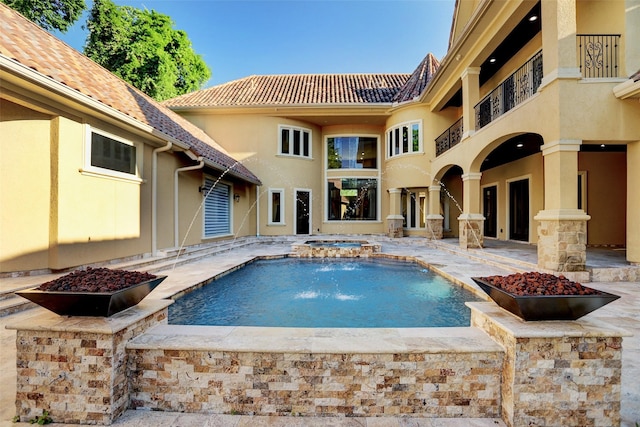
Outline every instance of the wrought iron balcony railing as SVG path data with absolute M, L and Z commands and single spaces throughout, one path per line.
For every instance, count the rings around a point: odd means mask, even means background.
M 579 64 L 580 70 L 583 78 L 606 78 L 619 77 L 618 72 L 618 60 L 620 39 L 620 35 L 610 34 L 577 34 L 577 44 Z
M 461 116 L 455 123 L 439 136 L 435 139 L 436 145 L 436 156 L 440 155 L 454 146 L 459 143 L 462 137 L 463 131 L 463 119 Z
M 475 107 L 476 129 L 480 129 L 493 121 L 535 94 L 541 83 L 543 74 L 542 59 L 542 51 L 539 51 L 521 67 L 507 78 L 489 94 L 478 103 Z

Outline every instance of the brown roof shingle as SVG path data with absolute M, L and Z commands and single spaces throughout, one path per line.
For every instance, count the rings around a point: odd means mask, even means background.
M 196 155 L 204 157 L 210 165 L 223 171 L 231 168 L 230 174 L 256 184 L 260 183 L 259 179 L 245 167 L 232 158 L 214 141 L 200 129 L 72 48 L 0 2 L 0 54 L 60 83 L 119 111 L 189 146 Z
M 202 107 L 282 105 L 299 106 L 324 104 L 329 105 L 369 104 L 374 103 L 391 103 L 396 95 L 410 78 L 410 74 L 294 74 L 290 75 L 254 75 L 184 95 L 163 102 L 167 107 Z

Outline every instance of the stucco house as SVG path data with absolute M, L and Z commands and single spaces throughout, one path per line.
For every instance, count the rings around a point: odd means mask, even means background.
M 448 52 L 441 62 L 429 54 L 411 75 L 300 75 L 252 76 L 167 100 L 164 104 L 201 128 L 261 178 L 258 228 L 261 235 L 328 233 L 384 233 L 394 236 L 457 237 L 464 248 L 481 247 L 485 239 L 511 240 L 537 245 L 539 268 L 555 271 L 584 271 L 587 245 L 625 248 L 628 262 L 640 263 L 640 175 L 640 109 L 637 71 L 640 66 L 640 8 L 637 0 L 595 1 L 456 1 Z
M 629 262 L 640 263 L 640 87 L 640 45 L 640 9 L 638 0 L 480 1 L 456 1 L 447 55 L 439 61 L 429 53 L 411 74 L 343 74 L 251 76 L 168 100 L 160 105 L 1 4 L 0 63 L 0 180 L 0 272 L 55 270 L 110 259 L 159 253 L 163 250 L 227 237 L 329 234 L 386 234 L 393 237 L 418 236 L 428 239 L 457 238 L 463 248 L 481 247 L 486 239 L 510 240 L 537 245 L 539 268 L 554 271 L 584 271 L 587 245 L 623 247 Z M 127 160 L 116 158 L 119 149 Z

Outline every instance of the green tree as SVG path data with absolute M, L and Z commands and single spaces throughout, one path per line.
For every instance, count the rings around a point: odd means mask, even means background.
M 41 27 L 48 31 L 57 30 L 61 32 L 66 32 L 70 26 L 76 22 L 86 8 L 85 0 L 0 0 L 4 3 Z
M 209 78 L 211 73 L 201 56 L 194 52 L 190 41 L 184 31 L 173 29 L 173 22 L 169 16 L 154 11 L 142 10 L 127 6 L 117 6 L 110 0 L 95 0 L 86 25 L 89 32 L 84 51 L 86 55 L 118 76 L 157 100 L 163 100 L 199 89 Z

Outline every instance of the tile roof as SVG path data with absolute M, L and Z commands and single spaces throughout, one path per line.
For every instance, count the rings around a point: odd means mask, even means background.
M 231 167 L 230 174 L 256 184 L 260 183 L 259 179 L 244 166 L 231 157 L 214 141 L 200 129 L 180 116 L 122 80 L 107 70 L 53 36 L 0 2 L 0 55 L 17 62 L 51 79 L 98 101 L 189 146 L 194 155 L 203 157 L 208 165 L 223 171 Z
M 184 95 L 163 102 L 168 107 L 264 106 L 280 105 L 295 106 L 320 105 L 354 105 L 384 103 L 391 103 L 398 92 L 409 79 L 410 74 L 294 74 L 290 75 L 254 75 Z
M 430 52 L 421 62 L 411 75 L 404 85 L 396 94 L 393 99 L 394 102 L 403 102 L 410 101 L 419 96 L 423 92 L 427 85 L 431 80 L 438 69 L 440 63 Z

